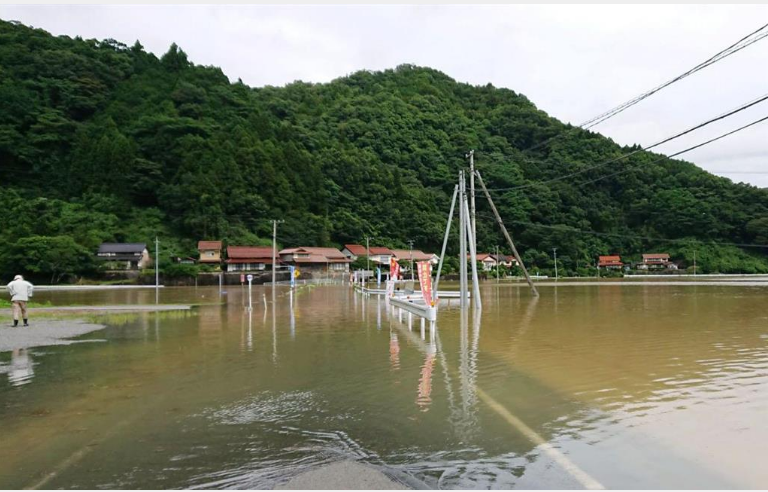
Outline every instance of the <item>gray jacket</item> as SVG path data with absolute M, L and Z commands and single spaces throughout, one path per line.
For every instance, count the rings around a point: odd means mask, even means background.
M 14 280 L 7 285 L 8 290 L 11 295 L 11 301 L 28 301 L 33 295 L 33 291 L 34 287 L 31 283 L 24 280 Z

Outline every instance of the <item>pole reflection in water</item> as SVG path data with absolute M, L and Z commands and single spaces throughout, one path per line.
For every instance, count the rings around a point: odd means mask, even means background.
M 248 310 L 248 321 L 247 344 L 247 349 L 249 352 L 253 350 L 253 335 L 252 326 L 253 314 L 252 310 Z
M 273 363 L 277 363 L 278 352 L 277 351 L 277 341 L 276 318 L 276 312 L 275 293 L 273 285 L 272 294 L 272 304 L 271 308 L 272 328 L 273 350 L 272 357 Z
M 294 299 L 294 293 L 292 287 L 289 292 L 290 320 L 289 318 L 290 326 L 290 331 L 291 339 L 295 339 L 296 332 L 295 327 Z
M 518 339 L 526 333 L 530 327 L 534 318 L 536 312 L 536 308 L 540 298 L 540 296 L 530 296 L 525 312 L 520 320 L 519 327 L 516 333 L 513 333 L 512 340 Z M 513 343 L 511 347 L 513 352 L 517 352 L 519 345 Z
M 439 334 L 436 328 L 433 331 L 436 349 L 439 359 L 445 383 L 446 391 L 448 398 L 449 413 L 451 422 L 457 422 L 459 419 L 459 412 L 453 390 L 453 384 L 449 372 L 448 365 Z
M 7 371 L 9 383 L 13 386 L 21 386 L 30 383 L 34 375 L 33 361 L 29 352 L 28 349 L 20 348 L 12 351 L 10 364 L 6 367 L 0 367 L 1 368 Z
M 479 346 L 482 313 L 482 307 L 473 307 L 473 339 L 470 357 L 470 368 L 473 380 L 475 379 L 478 371 L 477 364 Z
M 476 410 L 477 398 L 475 383 L 475 371 L 473 367 L 477 363 L 472 359 L 476 359 L 476 350 L 470 351 L 468 319 L 469 315 L 468 309 L 462 309 L 460 313 L 460 346 L 459 369 L 459 377 L 461 400 L 461 412 L 460 419 L 457 423 L 457 433 L 464 439 L 471 439 L 475 433 L 477 428 L 475 414 Z

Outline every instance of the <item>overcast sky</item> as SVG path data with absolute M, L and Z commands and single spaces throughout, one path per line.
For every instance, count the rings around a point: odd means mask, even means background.
M 138 39 L 147 49 L 161 56 L 173 41 L 182 47 L 194 63 L 221 67 L 231 80 L 241 79 L 250 86 L 281 85 L 297 80 L 325 82 L 361 69 L 378 70 L 408 63 L 435 68 L 460 81 L 481 85 L 489 83 L 527 95 L 539 108 L 564 121 L 578 124 L 693 67 L 768 22 L 768 5 L 588 6 L 188 6 L 95 6 L 1 6 L 0 19 L 15 20 L 59 34 L 89 38 L 112 38 L 130 45 Z M 768 93 L 768 38 L 668 88 L 594 129 L 621 143 L 647 145 Z M 768 187 L 768 121 L 682 157 L 706 169 L 734 179 Z M 658 149 L 670 154 L 767 115 L 768 101 Z

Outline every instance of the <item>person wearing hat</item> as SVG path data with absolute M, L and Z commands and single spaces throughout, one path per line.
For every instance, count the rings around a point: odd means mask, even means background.
M 16 275 L 13 281 L 8 284 L 7 287 L 10 294 L 13 307 L 13 313 L 14 327 L 18 326 L 19 319 L 20 315 L 23 320 L 23 326 L 28 326 L 27 307 L 27 303 L 33 294 L 33 285 L 29 282 L 25 281 L 21 275 Z

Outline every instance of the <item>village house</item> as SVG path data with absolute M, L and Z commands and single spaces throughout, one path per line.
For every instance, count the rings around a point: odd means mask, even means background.
M 352 261 L 354 261 L 361 257 L 364 258 L 369 255 L 370 261 L 376 264 L 384 265 L 388 265 L 393 253 L 389 248 L 376 246 L 370 246 L 367 250 L 365 246 L 354 244 L 347 244 L 342 251 L 343 254 Z
M 645 270 L 656 269 L 664 269 L 677 270 L 677 265 L 671 262 L 669 254 L 665 253 L 652 253 L 648 254 L 643 254 L 642 257 L 643 258 L 642 263 L 637 264 L 637 269 Z
M 598 268 L 615 269 L 621 269 L 624 265 L 619 255 L 608 255 L 606 256 L 599 256 L 598 261 Z
M 435 266 L 439 261 L 439 257 L 435 254 L 425 253 L 420 250 L 406 250 L 394 249 L 390 251 L 397 261 L 409 261 L 413 260 L 413 262 L 425 261 L 429 261 Z
M 222 241 L 214 241 L 202 240 L 198 242 L 199 260 L 199 264 L 209 265 L 220 268 L 222 259 L 221 255 L 222 247 Z
M 349 264 L 353 261 L 337 248 L 323 247 L 298 247 L 294 248 L 283 249 L 279 253 L 280 261 L 287 264 L 296 266 L 300 272 L 305 272 L 330 275 L 340 273 L 349 273 Z
M 517 263 L 516 259 L 500 254 L 499 255 L 488 253 L 476 253 L 477 261 L 481 262 L 483 266 L 483 271 L 490 271 L 496 268 L 497 264 L 506 268 L 510 268 Z M 471 255 L 467 254 L 467 260 L 471 259 Z
M 102 243 L 97 253 L 97 258 L 104 263 L 105 268 L 112 270 L 140 270 L 146 268 L 151 265 L 152 261 L 145 243 Z
M 518 262 L 514 256 L 509 256 L 502 254 L 492 254 L 491 256 L 495 259 L 498 264 L 506 268 L 512 268 L 513 266 L 517 266 Z
M 498 262 L 494 256 L 489 253 L 478 253 L 476 256 L 477 261 L 482 263 L 483 267 L 483 271 L 490 271 L 497 267 Z M 471 254 L 467 254 L 467 258 L 471 260 Z
M 271 270 L 272 259 L 272 247 L 266 246 L 262 247 L 252 246 L 227 246 L 227 258 L 226 262 L 227 272 L 263 271 L 267 269 L 268 264 Z
M 348 258 L 352 261 L 356 261 L 360 257 L 366 257 L 367 253 L 365 246 L 360 245 L 356 244 L 345 244 L 342 253 Z

